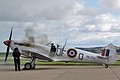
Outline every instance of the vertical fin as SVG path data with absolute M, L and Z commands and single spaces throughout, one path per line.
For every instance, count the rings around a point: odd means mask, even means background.
M 113 44 L 109 44 L 106 48 L 106 57 L 108 58 L 107 63 L 108 64 L 112 64 L 116 62 L 117 53 L 115 47 L 114 48 Z

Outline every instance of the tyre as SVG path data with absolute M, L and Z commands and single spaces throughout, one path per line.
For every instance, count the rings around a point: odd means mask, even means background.
M 108 66 L 109 65 L 105 64 L 105 68 L 108 68 Z
M 32 67 L 31 63 L 26 63 L 24 66 L 26 70 L 30 70 Z

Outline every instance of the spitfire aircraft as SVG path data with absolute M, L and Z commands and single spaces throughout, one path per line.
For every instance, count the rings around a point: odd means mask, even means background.
M 17 47 L 23 56 L 27 58 L 31 58 L 29 62 L 25 63 L 24 68 L 29 70 L 30 69 L 34 69 L 35 67 L 35 63 L 36 59 L 39 59 L 51 61 L 68 62 L 90 62 L 104 64 L 105 68 L 108 68 L 108 64 L 112 64 L 116 61 L 116 57 L 117 53 L 115 47 L 111 44 L 110 44 L 105 47 L 104 48 L 101 52 L 100 54 L 90 52 L 86 51 L 73 47 L 66 47 L 67 39 L 64 46 L 62 47 L 61 47 L 57 44 L 56 46 L 52 43 L 51 42 L 44 45 L 40 44 L 38 45 L 34 43 L 29 43 L 23 42 L 12 40 L 11 41 L 12 35 L 12 28 L 11 31 L 10 35 L 9 40 L 4 41 L 3 43 L 7 46 L 7 50 L 5 60 L 6 63 L 9 52 L 10 47 L 13 50 Z

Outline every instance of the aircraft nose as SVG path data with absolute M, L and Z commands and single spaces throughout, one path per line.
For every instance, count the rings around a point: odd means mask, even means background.
M 11 41 L 9 40 L 7 40 L 3 42 L 6 46 L 10 46 Z

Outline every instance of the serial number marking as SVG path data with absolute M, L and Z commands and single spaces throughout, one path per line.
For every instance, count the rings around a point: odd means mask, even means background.
M 87 54 L 86 58 L 87 58 L 95 60 L 95 57 L 93 56 L 88 56 Z

